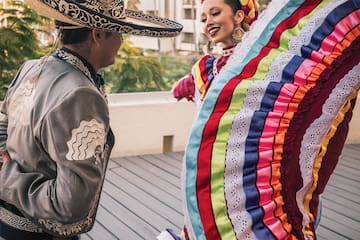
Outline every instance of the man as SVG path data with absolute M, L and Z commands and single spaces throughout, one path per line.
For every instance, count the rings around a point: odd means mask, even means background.
M 122 43 L 122 33 L 159 37 L 167 37 L 176 36 L 182 29 L 181 25 L 168 19 L 158 18 L 138 12 L 125 10 L 124 0 L 106 1 L 70 1 L 59 0 L 47 1 L 27 0 L 28 5 L 41 14 L 55 19 L 60 31 L 62 46 L 53 55 L 37 60 L 27 61 L 21 68 L 11 84 L 0 110 L 0 155 L 2 162 L 0 173 L 0 239 L 18 240 L 57 239 L 79 239 L 79 234 L 89 231 L 93 226 L 105 175 L 106 168 L 110 153 L 114 143 L 114 138 L 109 125 L 109 114 L 104 89 L 104 81 L 97 72 L 101 68 L 114 64 L 116 54 Z

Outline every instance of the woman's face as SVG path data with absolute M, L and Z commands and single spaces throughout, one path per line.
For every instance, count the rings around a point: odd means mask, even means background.
M 241 19 L 239 20 L 233 13 L 233 11 L 230 6 L 225 3 L 224 0 L 205 0 L 202 6 L 201 21 L 203 24 L 203 28 L 204 32 L 210 39 L 216 43 L 221 43 L 223 48 L 230 47 L 234 45 L 232 38 L 232 33 L 236 25 L 240 25 Z

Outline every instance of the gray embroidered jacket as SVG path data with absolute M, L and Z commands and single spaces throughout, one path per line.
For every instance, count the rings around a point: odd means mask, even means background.
M 89 74 L 89 70 L 80 59 L 73 55 L 65 52 L 62 59 L 50 55 L 43 64 L 40 60 L 27 61 L 21 68 L 11 85 L 0 109 L 0 150 L 7 150 L 12 160 L 7 163 L 0 172 L 0 199 L 15 206 L 20 212 L 43 230 L 57 236 L 70 236 L 89 231 L 93 225 L 105 174 L 106 167 L 113 143 L 112 134 L 109 125 L 109 114 L 106 100 L 95 85 Z

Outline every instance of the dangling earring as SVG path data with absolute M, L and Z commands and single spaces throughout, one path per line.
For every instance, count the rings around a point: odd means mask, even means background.
M 231 36 L 232 37 L 232 41 L 236 44 L 240 42 L 245 32 L 244 31 L 242 28 L 243 27 L 238 26 L 236 27 L 235 27 Z

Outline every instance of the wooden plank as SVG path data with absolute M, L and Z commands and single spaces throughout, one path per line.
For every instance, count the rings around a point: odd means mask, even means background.
M 335 195 L 337 199 L 338 198 L 343 199 L 341 200 L 345 203 L 346 202 L 348 207 L 351 208 L 359 208 L 359 198 L 354 198 L 353 195 L 348 192 L 331 185 L 327 185 L 326 188 L 325 192 L 323 195 L 324 198 L 327 198 L 331 199 L 335 197 L 332 195 Z M 330 197 L 327 197 L 328 196 Z
M 180 185 L 180 177 L 169 173 L 162 170 L 151 164 L 146 161 L 143 161 L 137 157 L 127 157 L 124 159 L 115 159 L 115 160 L 120 166 L 133 172 L 137 172 L 138 170 L 142 169 L 149 172 L 155 176 L 156 176 L 170 183 L 175 187 L 179 187 Z M 126 159 L 127 161 L 124 160 Z
M 316 232 L 318 240 L 349 240 L 349 239 L 344 237 L 344 236 L 339 235 L 334 229 L 330 229 L 325 226 L 321 225 L 321 223 Z
M 357 209 L 349 208 L 349 206 L 342 203 L 339 203 L 335 202 L 323 197 L 322 200 L 323 206 L 327 208 L 331 209 L 342 216 L 350 218 L 351 220 L 358 221 L 360 225 L 359 219 L 360 221 L 360 213 L 359 209 Z
M 351 168 L 352 168 L 359 171 L 360 170 L 359 165 L 358 167 L 360 161 L 356 160 L 355 162 L 355 160 L 351 160 L 349 156 L 343 156 L 349 158 L 341 164 L 343 164 L 343 165 L 348 167 Z
M 343 186 L 343 185 L 350 188 L 345 188 L 354 192 L 355 193 L 359 192 L 360 188 L 360 186 L 358 183 L 358 182 L 360 179 L 354 179 L 350 177 L 346 176 L 345 176 L 341 174 L 337 171 L 336 170 L 332 176 L 331 175 L 330 181 L 333 181 L 339 184 L 339 186 Z
M 155 236 L 158 234 L 158 230 L 157 230 L 150 224 L 146 222 L 128 209 L 119 202 L 118 199 L 114 199 L 110 194 L 104 193 L 102 197 L 102 207 L 106 209 L 118 218 L 121 223 L 118 224 L 123 224 L 128 226 L 128 228 L 135 232 L 136 232 L 141 236 Z
M 186 153 L 182 152 L 170 152 L 168 153 L 164 153 L 164 155 L 169 157 L 172 158 L 173 158 L 181 162 L 183 162 L 184 154 Z
M 180 173 L 182 169 L 182 157 L 180 160 L 177 156 L 171 155 L 168 153 L 163 153 L 165 154 L 160 154 L 152 155 L 155 157 L 163 161 L 173 165 L 174 166 L 179 169 Z
M 178 161 L 170 159 L 161 158 L 162 154 L 158 154 L 160 155 L 150 155 L 142 156 L 141 158 L 155 165 L 161 169 L 175 175 L 175 176 L 179 176 L 182 167 L 180 163 Z
M 97 213 L 99 221 L 114 235 L 110 238 L 106 238 L 103 236 L 100 237 L 95 239 L 108 240 L 115 240 L 113 239 L 127 240 L 131 239 L 132 240 L 140 240 L 145 239 L 139 235 L 135 232 L 130 229 L 127 225 L 123 224 L 123 222 L 119 221 L 119 219 L 110 212 L 102 208 L 100 208 Z
M 354 181 L 350 181 L 346 179 L 339 177 L 334 174 L 330 179 L 327 186 L 337 186 L 335 187 L 339 190 L 342 190 L 344 197 L 354 197 L 358 199 L 360 199 L 360 187 L 356 186 L 354 186 L 355 182 Z
M 168 164 L 167 162 L 161 161 L 161 160 L 150 155 L 148 156 L 143 156 L 139 157 L 144 161 L 146 161 L 150 164 L 159 169 L 176 177 L 176 179 L 179 179 L 179 177 L 181 170 Z
M 125 167 L 118 168 L 113 172 L 117 172 L 120 175 L 125 177 L 126 175 L 126 178 L 131 179 L 135 176 L 144 180 L 148 182 L 158 188 L 161 189 L 172 196 L 178 199 L 178 201 L 181 201 L 180 188 L 179 186 L 174 186 L 174 184 L 167 181 L 152 173 L 141 168 L 139 168 L 135 165 L 128 164 L 125 169 Z
M 121 168 L 113 170 L 117 175 L 122 177 L 125 179 L 131 179 L 131 183 L 141 190 L 141 193 L 146 193 L 150 196 L 156 199 L 166 205 L 177 211 L 182 204 L 180 196 L 180 190 L 176 190 L 174 187 L 167 189 L 162 189 L 158 186 L 162 183 L 155 181 L 155 177 L 149 176 L 149 181 L 141 175 L 138 175 Z M 178 193 L 174 196 L 170 194 L 170 189 Z M 181 210 L 179 213 L 181 214 Z
M 109 172 L 107 176 L 108 181 L 104 184 L 104 190 L 110 194 L 125 206 L 131 211 L 138 216 L 142 217 L 145 222 L 151 223 L 153 227 L 160 231 L 164 230 L 167 226 L 175 229 L 179 229 L 182 227 L 183 221 L 182 215 L 173 209 L 151 196 L 146 193 L 138 187 L 128 182 L 123 179 L 120 182 L 121 177 L 116 175 L 115 173 Z
M 342 164 L 338 164 L 338 167 L 337 165 L 335 173 L 337 173 L 342 176 L 347 176 L 347 178 L 349 178 L 355 181 L 359 181 L 360 179 L 360 171 L 357 169 L 351 168 Z
M 88 239 L 96 240 L 97 239 L 116 239 L 116 236 L 113 235 L 110 230 L 106 229 L 99 220 L 99 218 L 97 215 L 96 221 L 91 231 L 88 233 L 87 234 Z M 82 234 L 81 239 L 82 240 L 83 240 L 84 237 L 86 239 Z M 101 208 L 100 206 L 99 209 Z
M 338 205 L 348 207 L 346 208 L 351 209 L 351 215 L 355 216 L 359 214 L 360 214 L 360 200 L 355 198 L 345 199 L 341 194 L 337 194 L 337 192 L 332 192 L 329 190 L 330 191 L 326 191 L 326 193 L 321 196 L 321 199 L 323 199 L 324 203 L 328 204 L 336 204 L 332 206 Z
M 108 164 L 107 169 L 108 170 L 119 167 L 118 163 L 117 165 L 113 160 L 110 160 Z
M 360 144 L 346 144 L 344 147 L 344 148 L 343 152 L 351 154 L 355 156 L 357 156 L 357 160 L 359 158 L 360 146 Z
M 360 227 L 358 223 L 354 224 L 354 222 L 349 219 L 345 217 L 342 217 L 335 213 L 330 209 L 323 209 L 323 214 L 320 223 L 322 226 L 326 226 L 327 229 L 333 229 L 339 235 L 344 237 L 348 239 L 354 239 L 354 240 L 358 239 L 360 235 L 360 231 L 353 228 L 357 226 L 358 230 Z
M 352 154 L 346 151 L 345 153 L 344 151 L 340 158 L 339 163 L 340 163 L 346 166 L 359 170 L 360 168 L 359 164 L 360 160 L 359 153 L 355 154 Z
M 94 240 L 88 236 L 88 234 L 82 234 L 81 236 L 81 240 Z

